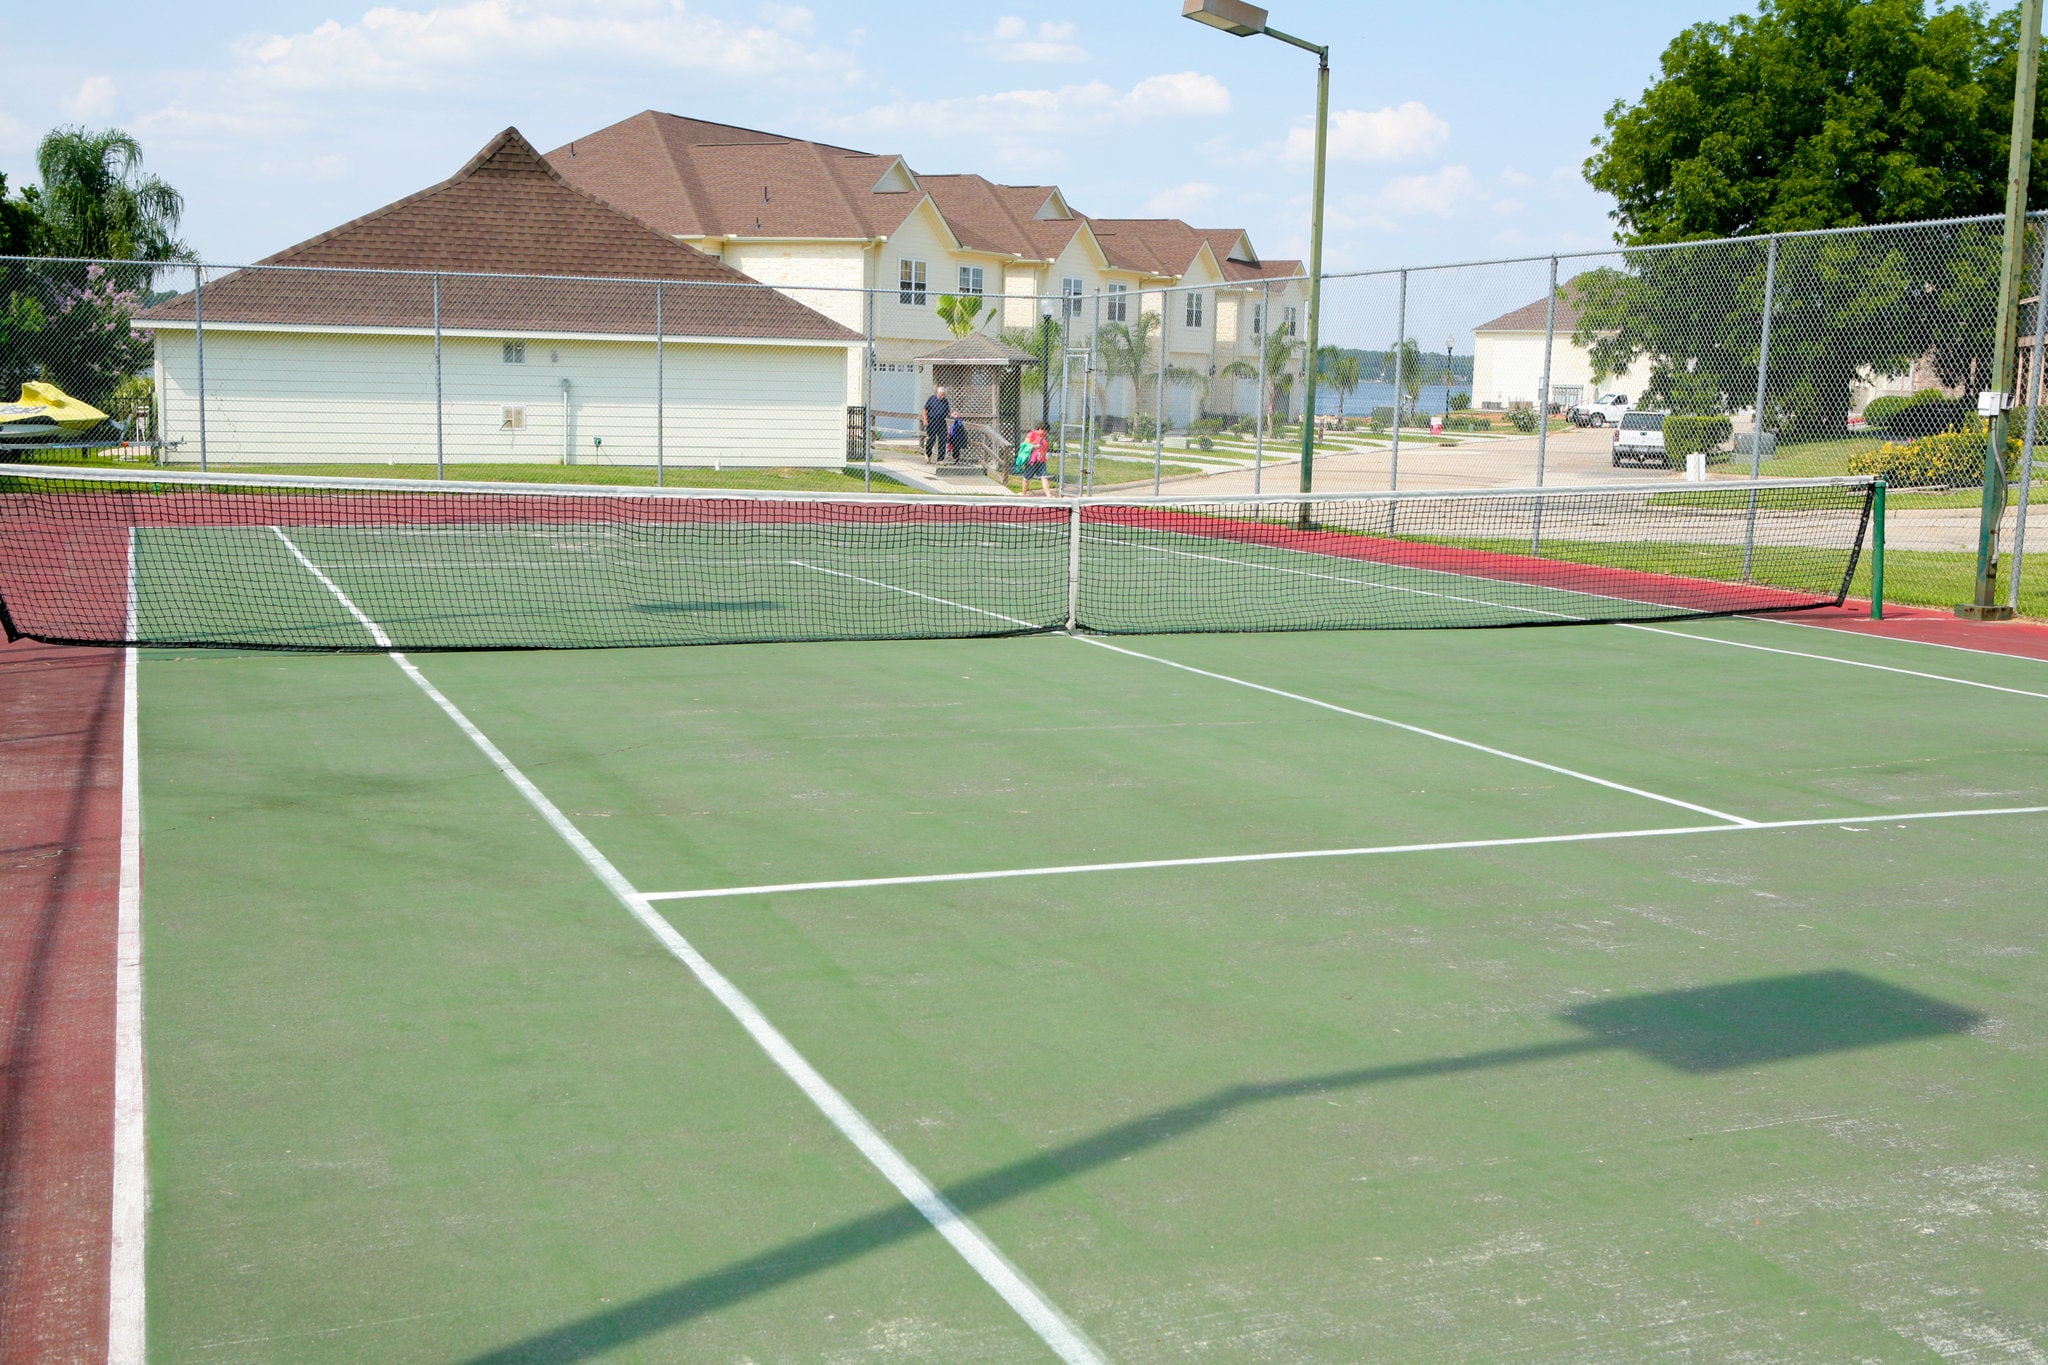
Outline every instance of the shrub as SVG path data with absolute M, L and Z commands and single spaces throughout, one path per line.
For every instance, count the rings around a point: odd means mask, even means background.
M 1453 391 L 1450 402 L 1451 411 L 1463 411 L 1469 409 L 1471 402 L 1471 396 L 1469 391 Z
M 1731 438 L 1732 426 L 1729 417 L 1674 414 L 1664 418 L 1663 431 L 1667 459 L 1674 461 L 1683 459 L 1696 452 L 1710 452 L 1718 449 Z
M 1966 401 L 1946 398 L 1939 389 L 1929 388 L 1910 396 L 1887 395 L 1874 400 L 1866 407 L 1864 414 L 1866 427 L 1877 429 L 1896 439 L 1909 441 L 1956 429 L 1973 415 L 1973 406 Z
M 1158 418 L 1150 414 L 1142 414 L 1133 418 L 1130 423 L 1132 436 L 1139 441 L 1153 441 L 1164 431 L 1172 431 L 1173 425 L 1169 419 L 1162 425 Z
M 1217 433 L 1225 429 L 1224 419 L 1217 417 L 1210 417 L 1206 416 L 1195 420 L 1189 424 L 1189 431 L 1195 433 Z
M 1983 482 L 1987 429 L 1982 419 L 1972 416 L 1955 428 L 1903 442 L 1886 442 L 1874 450 L 1850 455 L 1847 469 L 1851 474 L 1880 476 L 1892 487 L 1961 487 Z M 2004 463 L 2009 474 L 2016 466 L 2020 444 L 2017 439 L 2008 439 Z
M 1525 434 L 1535 432 L 1538 424 L 1538 416 L 1532 407 L 1518 406 L 1508 413 L 1509 422 L 1517 431 Z

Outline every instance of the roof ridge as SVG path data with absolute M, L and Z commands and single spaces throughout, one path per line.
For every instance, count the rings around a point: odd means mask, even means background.
M 283 264 L 291 256 L 321 244 L 401 209 L 426 200 L 457 185 L 468 178 L 511 139 L 532 149 L 515 126 L 508 126 L 494 137 L 454 174 L 442 180 L 252 263 L 256 265 Z M 535 159 L 545 161 L 535 152 Z

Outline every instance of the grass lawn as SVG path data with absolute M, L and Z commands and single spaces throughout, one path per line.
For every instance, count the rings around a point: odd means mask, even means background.
M 833 493 L 863 492 L 863 477 L 857 468 L 756 468 L 715 470 L 699 467 L 669 467 L 662 480 L 666 487 Z M 468 481 L 546 483 L 653 487 L 656 481 L 654 468 L 646 466 L 509 463 L 463 463 L 446 466 L 451 479 Z M 431 465 L 382 463 L 252 464 L 214 465 L 216 473 L 276 474 L 342 478 L 433 479 Z M 39 460 L 36 464 L 140 469 L 159 468 L 196 473 L 196 464 L 153 465 L 101 456 Z M 893 493 L 920 493 L 925 491 L 899 482 L 877 469 L 873 477 L 876 489 Z

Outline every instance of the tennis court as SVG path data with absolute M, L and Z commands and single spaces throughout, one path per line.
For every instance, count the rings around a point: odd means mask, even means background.
M 121 516 L 123 536 L 78 535 L 71 597 L 145 641 L 260 628 L 288 648 L 377 649 L 498 619 L 578 629 L 786 633 L 792 610 L 947 638 L 404 654 L 144 647 L 134 653 L 148 1106 L 147 1339 L 157 1361 L 1242 1360 L 2032 1360 L 2048 1349 L 2042 1173 L 2048 665 L 1807 629 L 1776 619 L 1673 619 L 1839 594 L 1862 546 L 1863 504 L 1839 499 L 1773 582 L 1670 574 L 1671 524 L 1558 571 L 1509 566 L 1498 526 L 1315 530 L 1161 509 L 961 527 L 920 555 L 810 529 L 806 549 L 750 519 L 738 559 L 763 569 L 713 592 L 676 565 L 703 541 L 491 515 L 400 530 L 235 497 L 231 516 Z M 1412 599 L 1461 623 L 1596 616 L 1616 623 L 1554 630 L 1216 630 L 1254 612 L 1383 614 Z M 1066 633 L 1095 556 L 1135 579 L 1092 605 L 1101 633 Z M 126 595 L 86 586 L 94 547 L 120 555 Z

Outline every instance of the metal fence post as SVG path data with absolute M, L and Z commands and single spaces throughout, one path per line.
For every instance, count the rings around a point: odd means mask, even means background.
M 873 435 L 874 431 L 875 313 L 875 289 L 863 289 L 864 367 L 862 393 L 863 404 L 862 443 L 864 492 L 872 492 L 874 453 Z
M 194 302 L 197 406 L 199 438 L 199 463 L 202 473 L 208 469 L 208 438 L 206 417 L 203 316 L 203 266 L 195 264 L 193 268 L 195 281 Z
M 1780 239 L 1774 234 L 1768 239 L 1767 267 L 1761 315 L 1758 376 L 1752 438 L 1751 480 L 1760 478 L 1773 308 Z M 1751 581 L 1758 494 L 1753 488 L 1748 494 L 1742 581 Z
M 1544 485 L 1547 461 L 1548 409 L 1550 399 L 1557 292 L 1558 258 L 1553 255 L 1549 260 L 1546 299 L 1546 320 L 1542 368 L 1536 413 L 1538 440 L 1535 484 L 1540 490 Z M 1540 494 L 1536 500 L 1532 522 L 1531 556 L 1540 556 L 1543 505 Z
M 655 286 L 656 430 L 656 463 L 657 487 L 665 486 L 665 351 L 664 282 L 656 281 Z
M 2008 605 L 2016 614 L 2019 609 L 2027 527 L 2030 513 L 2031 489 L 2043 370 L 2044 339 L 2048 339 L 2048 223 L 2041 227 L 2043 240 L 2037 268 L 2035 305 L 2036 321 L 2026 394 L 2028 402 L 2024 431 L 2016 520 L 2008 583 Z
M 1390 490 L 1397 488 L 1403 411 L 1405 343 L 1408 271 L 1404 269 L 1399 272 L 1396 337 L 1394 341 L 1394 381 L 1393 428 L 1390 473 Z
M 441 310 L 441 276 L 437 273 L 432 278 L 433 342 L 435 400 L 436 466 L 436 479 L 445 479 L 445 468 Z
M 1259 316 L 1260 324 L 1256 340 L 1258 347 L 1258 391 L 1255 397 L 1255 447 L 1254 494 L 1261 494 L 1267 414 L 1268 392 L 1267 357 L 1272 331 L 1271 298 L 1270 284 L 1262 284 L 1262 299 Z
M 1166 412 L 1167 328 L 1171 297 L 1169 292 L 1162 290 L 1158 347 L 1156 367 L 1155 444 L 1154 456 L 1155 474 L 1155 494 L 1158 487 L 1158 474 L 1163 458 L 1163 435 L 1166 423 Z

